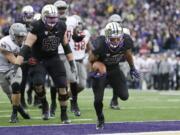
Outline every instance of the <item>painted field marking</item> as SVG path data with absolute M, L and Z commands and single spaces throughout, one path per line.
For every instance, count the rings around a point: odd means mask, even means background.
M 103 133 L 103 134 L 104 135 L 180 135 L 180 131 L 160 131 L 156 132 L 146 132 L 132 133 L 113 133 L 109 134 Z M 95 135 L 98 135 L 96 134 L 92 134 Z M 102 135 L 102 134 L 97 134 L 100 135 Z M 93 135 L 91 134 L 89 134 L 89 135 Z

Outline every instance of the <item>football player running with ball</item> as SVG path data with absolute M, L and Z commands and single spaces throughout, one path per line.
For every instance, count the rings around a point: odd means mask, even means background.
M 103 112 L 103 102 L 104 90 L 107 84 L 109 84 L 114 90 L 116 95 L 122 100 L 127 100 L 129 96 L 126 80 L 126 79 L 123 73 L 120 69 L 119 66 L 119 62 L 123 59 L 125 59 L 128 63 L 130 67 L 130 73 L 133 78 L 139 78 L 140 76 L 134 65 L 134 63 L 131 50 L 133 47 L 133 42 L 130 36 L 126 34 L 123 33 L 122 28 L 117 22 L 109 22 L 105 27 L 105 36 L 98 36 L 94 43 L 94 49 L 89 57 L 89 60 L 92 66 L 93 71 L 91 75 L 92 75 L 92 87 L 94 95 L 94 107 L 96 112 L 97 118 L 97 122 L 96 129 L 103 129 L 104 127 L 105 120 Z

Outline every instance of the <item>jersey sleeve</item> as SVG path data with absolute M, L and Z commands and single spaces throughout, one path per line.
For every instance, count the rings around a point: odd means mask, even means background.
M 8 41 L 3 40 L 1 41 L 0 42 L 0 48 L 8 51 L 11 51 L 11 47 L 9 43 L 8 42 Z
M 40 27 L 39 23 L 38 22 L 40 21 L 36 21 L 32 23 L 31 26 L 30 32 L 33 34 L 37 35 L 38 32 Z
M 133 46 L 133 41 L 131 37 L 129 35 L 125 34 L 124 37 L 124 42 L 125 46 L 124 44 L 125 48 L 126 49 L 132 49 L 134 45 Z

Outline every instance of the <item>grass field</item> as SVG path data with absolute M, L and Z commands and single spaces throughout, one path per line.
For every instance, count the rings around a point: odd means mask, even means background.
M 146 91 L 134 90 L 130 90 L 130 95 L 129 100 L 125 101 L 118 100 L 120 104 L 121 110 L 113 110 L 109 108 L 109 103 L 112 95 L 112 91 L 106 88 L 104 99 L 104 111 L 106 122 L 115 122 L 138 121 L 147 121 L 170 120 L 180 120 L 180 91 L 152 91 L 154 90 Z M 33 119 L 29 120 L 24 120 L 19 115 L 20 122 L 15 124 L 8 123 L 10 117 L 11 111 L 11 106 L 5 94 L 4 94 L 1 89 L 0 94 L 0 126 L 10 126 L 33 125 L 56 124 L 61 124 L 59 117 L 59 107 L 57 108 L 56 117 L 51 119 L 47 121 L 43 121 L 41 118 L 41 110 L 37 108 L 30 105 L 27 110 Z M 71 119 L 73 124 L 80 123 L 96 123 L 96 117 L 93 105 L 93 94 L 91 89 L 85 89 L 79 96 L 79 106 L 81 110 L 81 117 L 75 117 L 73 113 L 68 110 L 68 114 L 70 119 Z M 48 98 L 49 102 L 49 90 L 48 93 Z

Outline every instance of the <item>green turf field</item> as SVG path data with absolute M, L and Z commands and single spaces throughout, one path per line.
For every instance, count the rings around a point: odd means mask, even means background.
M 106 89 L 105 93 L 104 102 L 104 111 L 106 122 L 111 122 L 134 121 L 139 121 L 174 120 L 180 120 L 180 91 L 155 91 L 149 90 L 151 91 L 130 90 L 130 95 L 129 100 L 125 101 L 119 101 L 121 110 L 113 110 L 109 108 L 109 104 L 112 93 L 110 89 Z M 59 107 L 57 108 L 56 117 L 51 119 L 47 121 L 43 121 L 41 118 L 41 110 L 33 106 L 29 106 L 27 110 L 30 114 L 32 118 L 31 120 L 24 120 L 19 116 L 21 122 L 14 124 L 8 123 L 10 117 L 11 111 L 11 106 L 5 94 L 4 94 L 1 89 L 0 94 L 0 126 L 8 126 L 31 125 L 54 124 L 60 124 L 59 113 Z M 95 112 L 93 106 L 93 97 L 91 89 L 88 89 L 84 91 L 79 95 L 79 105 L 82 115 L 79 117 L 75 117 L 68 109 L 68 113 L 69 117 L 72 121 L 72 123 L 96 123 L 96 117 Z M 49 98 L 49 90 L 48 93 L 48 100 Z

